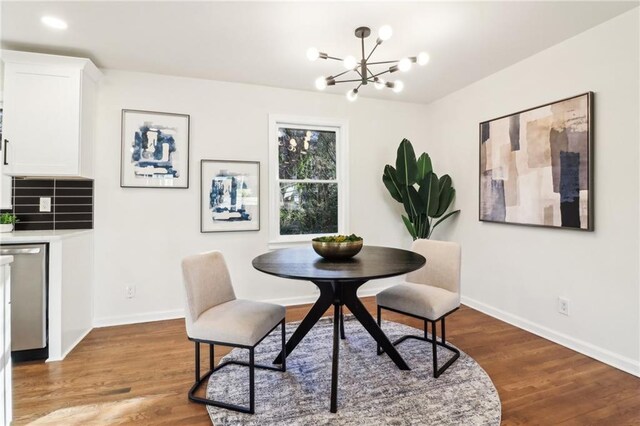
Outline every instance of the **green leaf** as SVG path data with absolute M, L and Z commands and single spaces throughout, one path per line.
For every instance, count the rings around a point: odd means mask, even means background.
M 426 205 L 425 211 L 428 216 L 433 217 L 433 215 L 437 213 L 439 202 L 439 183 L 436 175 L 432 172 L 429 172 L 421 182 L 419 192 L 421 198 L 425 201 Z
M 414 201 L 409 194 L 409 188 L 415 189 L 416 188 L 403 186 L 401 189 L 401 193 L 404 207 L 409 219 L 413 220 L 417 215 L 416 205 L 415 207 Z
M 437 218 L 443 215 L 450 206 L 456 191 L 452 187 L 452 181 L 449 175 L 443 175 L 439 181 L 440 188 L 439 199 L 439 205 L 437 213 L 433 217 Z
M 422 181 L 427 174 L 433 171 L 432 167 L 432 163 L 430 157 L 426 152 L 420 155 L 417 161 L 418 172 L 417 177 L 418 182 Z
M 408 186 L 408 195 L 415 211 L 415 217 L 426 213 L 427 203 L 426 205 L 426 200 L 423 200 L 416 189 L 412 186 Z
M 418 239 L 417 238 L 416 231 L 414 226 L 411 222 L 406 216 L 402 215 L 402 218 L 405 225 L 413 239 L 414 240 Z
M 460 210 L 456 210 L 449 213 L 441 218 L 434 224 L 432 229 L 431 232 L 433 232 L 433 231 L 438 225 L 439 224 L 451 216 L 460 212 Z
M 401 185 L 409 186 L 415 184 L 418 172 L 418 168 L 414 150 L 411 144 L 407 139 L 403 139 L 398 148 L 397 152 L 396 165 L 398 181 Z
M 393 198 L 395 200 L 402 203 L 403 201 L 401 192 L 400 188 L 400 184 L 398 181 L 396 169 L 390 165 L 386 165 L 384 169 L 383 175 L 382 179 L 385 186 Z

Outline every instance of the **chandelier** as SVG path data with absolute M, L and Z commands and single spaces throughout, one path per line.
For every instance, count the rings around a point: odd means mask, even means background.
M 404 72 L 409 71 L 413 64 L 426 65 L 430 59 L 428 53 L 422 52 L 416 56 L 393 60 L 373 62 L 369 60 L 377 47 L 392 36 L 392 30 L 390 26 L 384 25 L 379 30 L 376 43 L 366 57 L 365 54 L 365 39 L 371 35 L 371 29 L 367 27 L 358 27 L 355 31 L 355 36 L 361 40 L 361 60 L 357 60 L 354 56 L 348 56 L 343 59 L 331 56 L 313 47 L 307 50 L 307 58 L 312 61 L 319 59 L 328 59 L 341 61 L 346 70 L 338 74 L 326 77 L 320 77 L 315 81 L 315 85 L 318 90 L 324 90 L 327 86 L 331 86 L 341 83 L 357 83 L 356 87 L 348 91 L 346 95 L 349 101 L 355 101 L 362 86 L 372 83 L 376 89 L 381 90 L 386 87 L 397 93 L 401 92 L 405 86 L 401 80 L 390 81 L 386 80 L 381 76 L 399 71 Z M 371 68 L 383 66 L 387 68 L 376 73 Z M 347 73 L 356 73 L 358 78 L 348 78 Z M 347 78 L 339 81 L 339 77 Z

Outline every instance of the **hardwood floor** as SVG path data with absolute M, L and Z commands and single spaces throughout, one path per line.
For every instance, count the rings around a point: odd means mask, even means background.
M 14 367 L 14 424 L 53 424 L 60 425 L 117 424 L 206 425 L 210 422 L 204 406 L 188 402 L 186 394 L 193 381 L 193 344 L 187 341 L 183 319 L 95 329 L 62 362 L 21 364 Z M 466 307 L 462 307 L 447 320 L 447 338 L 475 359 L 489 374 L 501 395 L 503 425 L 597 425 L 640 425 L 640 379 Z M 301 320 L 309 306 L 287 308 L 287 321 Z M 366 297 L 365 303 L 371 312 L 375 311 L 374 299 Z M 399 320 L 399 316 L 385 311 L 384 318 Z M 418 321 L 404 318 L 402 322 L 419 327 Z

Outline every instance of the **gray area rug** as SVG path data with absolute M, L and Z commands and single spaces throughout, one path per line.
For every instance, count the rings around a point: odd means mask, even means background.
M 412 370 L 402 372 L 386 355 L 376 356 L 376 343 L 356 319 L 347 315 L 345 319 L 346 340 L 341 340 L 339 361 L 338 414 L 329 413 L 333 325 L 330 318 L 321 319 L 287 359 L 287 373 L 256 369 L 256 414 L 250 415 L 207 406 L 211 419 L 215 426 L 230 425 L 359 425 L 500 425 L 501 406 L 498 394 L 491 380 L 483 369 L 470 357 L 463 352 L 458 360 L 438 379 L 432 377 L 431 344 L 410 339 L 398 345 L 398 350 Z M 215 373 L 208 383 L 207 397 L 248 406 L 248 367 L 230 365 Z M 281 349 L 279 327 L 256 348 L 256 362 L 270 365 Z M 422 331 L 405 325 L 383 321 L 382 327 L 391 341 L 405 334 L 421 335 Z M 248 350 L 235 349 L 223 359 L 248 360 Z M 438 357 L 440 365 L 450 357 L 449 352 L 439 347 Z M 291 335 L 298 323 L 287 324 L 287 336 Z

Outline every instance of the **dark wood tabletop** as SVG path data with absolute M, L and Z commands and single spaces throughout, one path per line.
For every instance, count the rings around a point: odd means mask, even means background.
M 427 260 L 422 256 L 414 252 L 395 248 L 372 246 L 364 246 L 360 252 L 351 259 L 338 261 L 325 259 L 319 256 L 310 245 L 307 247 L 282 249 L 273 251 L 256 257 L 252 263 L 254 268 L 265 273 L 287 278 L 317 281 L 333 281 L 366 280 L 396 276 L 418 269 L 424 265 Z

